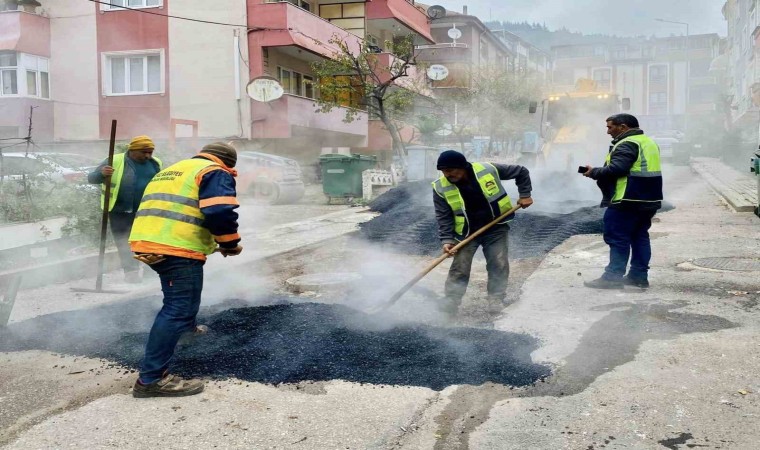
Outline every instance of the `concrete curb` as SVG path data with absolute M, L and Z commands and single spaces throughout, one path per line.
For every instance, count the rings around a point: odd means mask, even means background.
M 98 275 L 98 253 L 79 257 L 66 259 L 46 264 L 38 265 L 10 271 L 0 272 L 0 290 L 5 289 L 15 277 L 22 277 L 21 289 L 41 287 L 60 282 L 72 281 Z M 117 251 L 113 250 L 105 253 L 105 272 L 113 271 L 121 267 Z
M 705 179 L 715 192 L 720 196 L 737 212 L 753 212 L 758 204 L 756 181 L 752 177 L 742 173 L 726 165 L 716 158 L 694 158 L 691 163 L 692 169 Z

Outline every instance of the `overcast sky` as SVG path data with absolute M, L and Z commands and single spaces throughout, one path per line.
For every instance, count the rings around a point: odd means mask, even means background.
M 720 12 L 725 0 L 626 0 L 615 2 L 607 0 L 427 0 L 428 4 L 439 4 L 451 10 L 462 12 L 462 5 L 468 5 L 470 15 L 475 15 L 485 21 L 489 20 L 522 21 L 544 23 L 551 29 L 566 27 L 572 31 L 580 31 L 586 33 L 614 34 L 620 36 L 652 35 L 663 36 L 684 34 L 686 26 L 656 22 L 656 18 L 690 23 L 690 34 L 711 33 L 718 33 L 723 37 L 726 33 L 726 25 Z

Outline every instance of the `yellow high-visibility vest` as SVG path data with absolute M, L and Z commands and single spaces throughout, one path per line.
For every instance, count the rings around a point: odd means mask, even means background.
M 147 186 L 129 237 L 129 241 L 145 241 L 193 251 L 207 255 L 212 254 L 216 247 L 215 241 L 209 230 L 203 227 L 204 217 L 199 205 L 199 185 L 196 178 L 200 172 L 210 166 L 220 166 L 216 163 L 205 159 L 196 158 L 181 161 L 158 173 Z
M 108 211 L 112 211 L 116 202 L 120 188 L 124 172 L 126 153 L 123 153 L 114 155 L 113 162 L 114 173 L 111 176 L 111 190 L 109 200 L 109 206 Z M 105 202 L 105 195 L 106 185 L 105 182 L 101 184 L 101 210 L 104 206 Z M 161 160 L 156 157 L 151 157 L 158 165 L 159 170 L 161 170 L 162 164 Z
M 484 195 L 490 206 L 492 217 L 495 219 L 513 208 L 511 200 L 499 177 L 497 168 L 489 163 L 472 163 L 474 173 Z M 461 240 L 469 236 L 469 226 L 464 201 L 457 186 L 450 182 L 443 176 L 433 183 L 433 189 L 439 196 L 445 199 L 454 214 L 455 225 L 454 230 L 457 240 Z M 513 219 L 515 215 L 510 215 L 502 223 L 507 223 Z
M 611 204 L 619 203 L 623 201 L 640 202 L 657 202 L 663 200 L 663 182 L 661 168 L 659 147 L 652 139 L 642 134 L 627 137 L 616 143 L 606 157 L 605 166 L 609 165 L 613 154 L 623 142 L 633 142 L 639 147 L 638 157 L 631 169 L 629 174 L 617 179 L 614 193 L 612 197 Z

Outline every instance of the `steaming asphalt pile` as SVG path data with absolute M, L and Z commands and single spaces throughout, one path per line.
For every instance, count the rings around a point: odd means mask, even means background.
M 236 308 L 215 313 L 206 309 L 199 320 L 212 328 L 209 335 L 196 338 L 180 348 L 175 358 L 174 371 L 180 375 L 220 378 L 235 377 L 243 380 L 275 384 L 338 379 L 363 383 L 421 386 L 439 390 L 453 384 L 479 384 L 490 382 L 514 386 L 528 385 L 550 375 L 549 367 L 531 363 L 530 353 L 539 346 L 537 340 L 527 335 L 469 328 L 438 328 L 416 324 L 398 323 L 380 327 L 382 320 L 342 306 L 306 303 Z M 105 359 L 135 369 L 141 357 L 154 314 L 160 306 L 160 300 L 153 298 L 79 311 L 61 312 L 14 324 L 0 334 L 0 352 L 38 349 Z
M 416 182 L 404 184 L 385 193 L 370 204 L 371 209 L 383 214 L 362 225 L 361 231 L 366 240 L 390 245 L 410 254 L 428 255 L 440 253 L 441 244 L 439 240 L 432 197 L 432 189 L 429 182 Z M 582 207 L 572 202 L 558 202 L 557 210 L 568 210 L 568 203 L 578 209 L 566 214 L 555 214 L 533 213 L 530 209 L 518 211 L 515 220 L 510 223 L 510 258 L 526 258 L 543 256 L 572 235 L 601 233 L 603 209 L 597 207 L 589 206 Z

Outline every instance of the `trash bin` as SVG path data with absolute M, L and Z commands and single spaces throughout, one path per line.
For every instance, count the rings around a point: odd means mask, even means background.
M 363 192 L 362 171 L 376 167 L 377 161 L 376 156 L 333 154 L 320 155 L 320 161 L 322 177 L 323 191 L 327 198 L 329 203 L 335 198 L 344 198 L 350 201 L 354 198 L 362 197 Z

